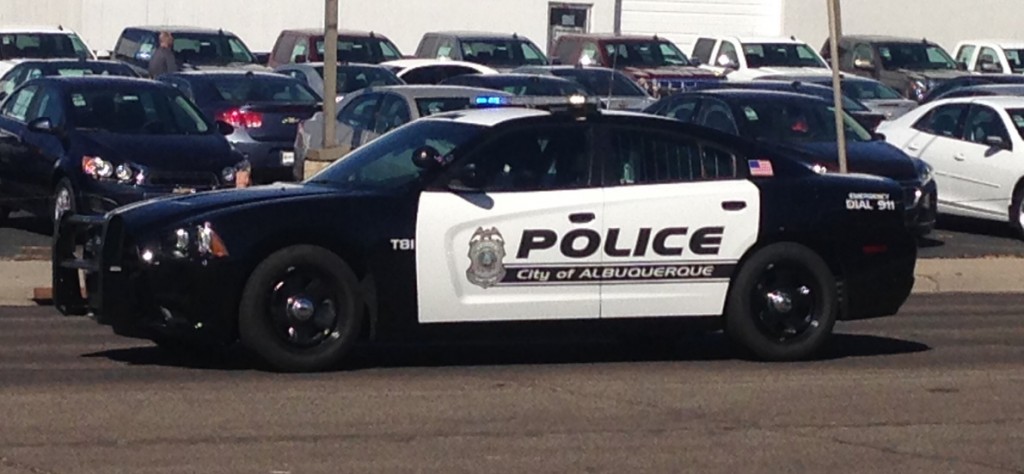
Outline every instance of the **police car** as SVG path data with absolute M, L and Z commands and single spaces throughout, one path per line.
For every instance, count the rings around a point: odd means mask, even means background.
M 318 371 L 337 365 L 357 341 L 433 333 L 439 328 L 572 320 L 584 325 L 612 321 L 681 323 L 688 318 L 718 316 L 728 335 L 753 355 L 770 361 L 810 358 L 826 344 L 836 321 L 894 315 L 912 290 L 916 243 L 903 222 L 900 185 L 882 177 L 819 174 L 802 163 L 733 136 L 662 118 L 622 112 L 605 112 L 575 99 L 563 107 L 535 108 L 501 107 L 441 114 L 405 125 L 346 157 L 305 182 L 173 197 L 127 206 L 101 217 L 65 216 L 53 249 L 56 306 L 66 314 L 91 314 L 119 334 L 171 344 L 184 340 L 241 344 L 280 371 Z M 499 104 L 510 99 L 480 98 L 479 104 Z

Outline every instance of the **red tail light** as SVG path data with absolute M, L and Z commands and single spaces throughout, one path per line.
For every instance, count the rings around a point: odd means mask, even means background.
M 247 129 L 254 128 L 261 128 L 263 124 L 263 117 L 261 113 L 240 109 L 232 109 L 221 113 L 217 118 L 217 120 L 225 122 L 237 128 L 243 128 Z

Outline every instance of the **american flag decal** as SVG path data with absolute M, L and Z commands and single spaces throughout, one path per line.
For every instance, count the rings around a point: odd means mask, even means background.
M 772 164 L 770 160 L 748 160 L 751 177 L 770 177 L 774 175 Z

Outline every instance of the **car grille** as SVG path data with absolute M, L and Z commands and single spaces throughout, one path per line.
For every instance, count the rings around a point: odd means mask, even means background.
M 219 180 L 216 174 L 209 172 L 182 172 L 160 171 L 151 171 L 149 175 L 146 179 L 146 183 L 153 186 L 168 187 L 183 186 L 203 188 L 210 188 L 215 187 L 219 184 Z
M 667 89 L 671 91 L 682 91 L 702 88 L 710 84 L 720 83 L 720 79 L 714 79 L 710 78 L 706 79 L 686 79 L 680 78 L 678 79 L 659 79 L 658 84 L 660 89 Z

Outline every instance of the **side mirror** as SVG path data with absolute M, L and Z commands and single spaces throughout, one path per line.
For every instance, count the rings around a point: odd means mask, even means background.
M 559 58 L 552 58 L 551 61 L 551 65 L 563 65 L 563 61 Z
M 52 122 L 50 118 L 42 117 L 30 121 L 27 125 L 28 130 L 35 133 L 55 134 L 59 131 Z
M 726 55 L 724 54 L 719 56 L 716 62 L 718 66 L 728 69 L 736 69 L 737 65 Z
M 234 126 L 233 126 L 226 122 L 222 121 L 216 121 L 218 131 L 221 135 L 228 136 L 233 134 L 235 130 Z
M 113 52 L 109 50 L 94 50 L 93 53 L 97 60 L 109 60 L 113 57 Z
M 293 61 L 295 63 L 303 63 L 307 62 L 307 57 L 304 55 L 298 55 L 294 56 Z
M 1002 137 L 998 136 L 989 136 L 985 138 L 984 143 L 992 148 L 996 148 L 1003 149 L 1007 148 L 1006 143 Z
M 253 55 L 256 63 L 264 65 L 268 64 L 270 59 L 271 53 L 254 53 Z
M 691 56 L 690 61 L 690 65 L 696 67 L 702 66 L 705 63 L 699 59 Z
M 424 146 L 414 150 L 412 157 L 413 164 L 420 169 L 431 171 L 437 170 L 443 167 L 444 163 L 444 159 L 437 149 L 430 146 Z
M 958 61 L 957 64 L 957 69 L 961 71 L 967 71 L 968 69 L 968 64 L 964 61 Z
M 477 192 L 484 186 L 475 164 L 468 164 L 457 173 L 449 183 L 449 189 L 456 192 Z
M 1001 73 L 1003 72 L 1002 68 L 999 64 L 992 62 L 982 62 L 980 65 L 981 72 L 986 73 Z
M 873 62 L 869 60 L 860 58 L 854 60 L 854 68 L 867 71 L 874 71 L 875 67 Z

